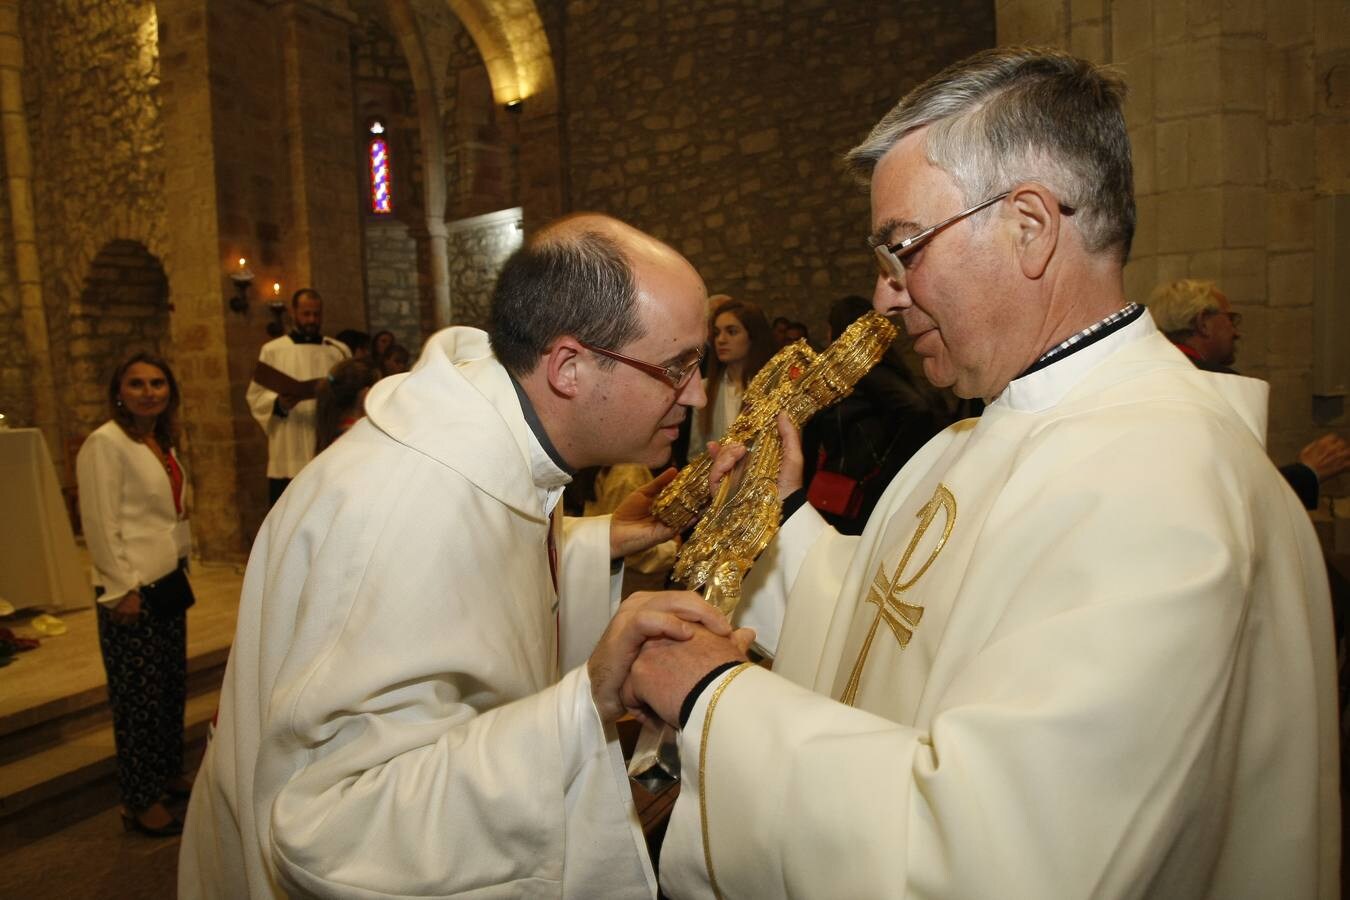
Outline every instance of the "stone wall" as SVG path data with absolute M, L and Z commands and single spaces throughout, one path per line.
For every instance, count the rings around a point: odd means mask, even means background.
M 25 50 L 24 90 L 33 160 L 38 244 L 56 388 L 62 409 L 62 429 L 68 437 L 84 430 L 91 415 L 87 400 L 103 376 L 89 360 L 101 353 L 75 321 L 95 256 L 114 240 L 133 241 L 163 259 L 165 242 L 164 139 L 160 120 L 158 26 L 155 4 L 149 0 L 28 0 L 21 5 L 21 26 Z
M 285 130 L 276 136 L 284 138 L 289 170 L 290 214 L 283 224 L 283 238 L 288 268 L 303 282 L 320 290 L 325 300 L 325 324 L 330 333 L 345 328 L 363 328 L 366 323 L 360 220 L 363 198 L 360 175 L 362 142 L 356 130 L 353 44 L 359 22 L 354 15 L 343 13 L 343 5 L 307 0 L 294 0 L 274 6 L 273 24 L 280 36 L 282 80 L 264 84 L 276 104 L 278 92 L 284 98 Z
M 443 103 L 447 188 L 447 220 L 464 219 L 516 206 L 518 201 L 518 161 L 512 149 L 518 125 L 517 116 L 507 112 L 495 104 L 487 71 L 480 54 L 467 31 L 458 25 L 452 30 L 453 42 L 446 82 L 447 95 Z
M 397 341 L 416 354 L 424 339 L 422 305 L 427 292 L 418 290 L 420 281 L 418 243 L 409 225 L 399 218 L 379 218 L 372 216 L 365 220 L 366 287 L 371 335 L 384 329 L 393 332 Z
M 111 374 L 125 357 L 140 350 L 167 356 L 169 317 L 167 278 L 159 262 L 135 241 L 116 240 L 104 247 L 94 259 L 78 302 L 71 308 L 69 356 L 73 404 L 69 412 L 70 437 L 82 439 L 109 417 L 107 386 Z
M 389 330 L 415 354 L 424 339 L 423 321 L 430 317 L 431 291 L 426 283 L 425 260 L 428 254 L 424 204 L 423 165 L 416 94 L 408 65 L 377 4 L 367 3 L 363 10 L 355 53 L 358 122 L 364 129 L 373 118 L 381 120 L 390 155 L 393 213 L 380 216 L 369 211 L 369 180 L 364 180 L 363 214 L 365 289 L 369 333 Z M 363 131 L 361 141 L 369 141 Z
M 1331 429 L 1350 434 L 1344 397 L 1314 397 L 1316 262 L 1321 255 L 1345 252 L 1317 232 L 1318 201 L 1350 193 L 1350 19 L 1343 4 L 1304 0 L 1192 0 L 1186 3 L 1105 3 L 1100 0 L 1011 0 L 999 5 L 999 41 L 1049 43 L 1121 68 L 1131 88 L 1126 112 L 1133 146 L 1139 219 L 1133 257 L 1125 272 L 1128 297 L 1143 301 L 1157 283 L 1184 277 L 1215 278 L 1243 318 L 1235 365 L 1242 373 L 1266 379 L 1271 385 L 1268 445 L 1273 459 L 1287 463 L 1313 436 Z M 1332 493 L 1350 490 L 1343 477 Z M 1327 302 L 1345 304 L 1343 295 Z
M 907 89 L 946 64 L 994 43 L 994 10 L 989 0 L 879 4 L 802 0 L 700 0 L 690 3 L 566 0 L 562 25 L 562 84 L 569 208 L 608 210 L 665 239 L 686 254 L 704 276 L 710 292 L 723 292 L 760 303 L 768 312 L 803 319 L 815 335 L 823 335 L 828 302 L 848 293 L 870 294 L 876 271 L 864 239 L 870 230 L 868 196 L 842 170 L 837 161 Z
M 455 324 L 487 328 L 492 291 L 499 271 L 509 255 L 522 244 L 523 217 L 521 209 L 515 208 L 460 220 L 450 225 L 448 237 L 451 292 Z

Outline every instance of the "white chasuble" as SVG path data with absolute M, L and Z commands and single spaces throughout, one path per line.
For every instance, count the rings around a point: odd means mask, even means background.
M 246 392 L 246 398 L 253 416 L 268 437 L 268 460 L 267 477 L 280 479 L 293 478 L 315 454 L 317 405 L 315 399 L 298 402 L 285 417 L 275 415 L 274 408 L 278 394 L 250 380 Z M 308 381 L 327 376 L 335 364 L 351 355 L 344 344 L 325 336 L 319 344 L 296 344 L 288 334 L 265 343 L 260 352 L 259 360 L 300 381 Z
M 842 539 L 807 506 L 793 515 L 751 575 L 742 624 L 753 624 L 776 657 L 772 674 L 756 667 L 725 676 L 701 695 L 680 740 L 685 781 L 661 854 L 662 887 L 672 898 L 873 897 L 1336 897 L 1339 837 L 1335 691 L 1329 598 L 1319 549 L 1305 512 L 1263 453 L 1265 386 L 1253 380 L 1198 372 L 1143 317 L 1092 346 L 1010 385 L 980 419 L 959 423 L 935 438 L 897 475 L 860 538 Z
M 593 703 L 585 660 L 617 604 L 618 579 L 610 574 L 608 517 L 564 521 L 551 514 L 568 476 L 547 455 L 527 423 L 512 383 L 479 330 L 453 327 L 432 336 L 413 372 L 381 380 L 366 398 L 367 416 L 301 472 L 266 518 L 251 554 L 240 600 L 238 626 L 221 692 L 219 722 L 194 785 L 179 859 L 180 898 L 304 897 L 651 898 L 656 889 L 614 729 L 603 725 Z M 556 583 L 549 557 L 550 530 L 557 546 Z

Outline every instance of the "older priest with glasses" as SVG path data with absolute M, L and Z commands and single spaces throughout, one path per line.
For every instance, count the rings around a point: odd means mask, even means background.
M 1124 294 L 1122 273 L 1136 220 L 1121 82 L 1113 74 L 1054 50 L 987 50 L 938 74 L 902 99 L 848 159 L 871 182 L 873 244 L 880 266 L 873 306 L 904 324 L 932 382 L 989 402 L 983 417 L 954 425 L 928 443 L 896 477 L 859 538 L 839 536 L 801 498 L 792 429 L 784 425 L 784 526 L 747 584 L 742 619 L 777 656 L 772 672 L 745 664 L 733 641 L 702 631 L 688 642 L 645 645 L 625 688 L 627 699 L 679 725 L 684 782 L 661 854 L 662 887 L 670 897 L 1338 897 L 1339 822 L 1334 657 L 1326 577 L 1309 520 L 1264 453 L 1265 384 L 1196 370 Z

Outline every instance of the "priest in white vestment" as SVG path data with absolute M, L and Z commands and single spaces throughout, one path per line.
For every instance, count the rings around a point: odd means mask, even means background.
M 538 234 L 506 264 L 494 298 L 494 334 L 454 327 L 432 337 L 413 372 L 384 379 L 367 395 L 366 417 L 301 473 L 265 521 L 250 559 L 215 732 L 192 795 L 180 859 L 181 897 L 653 897 L 656 888 L 612 724 L 623 711 L 617 692 L 644 637 L 687 638 L 693 620 L 729 633 L 721 614 L 683 594 L 634 595 L 614 614 L 622 556 L 671 537 L 650 518 L 651 485 L 609 516 L 565 522 L 556 504 L 575 467 L 627 461 L 662 464 L 687 409 L 705 402 L 699 377 L 706 292 L 694 268 L 670 248 L 612 219 L 590 215 L 568 218 Z
M 315 455 L 316 437 L 316 400 L 285 396 L 251 380 L 246 390 L 246 398 L 253 416 L 268 438 L 268 455 L 269 505 L 275 503 L 290 481 Z M 322 335 L 322 299 L 316 290 L 305 288 L 295 292 L 291 302 L 294 330 L 263 344 L 258 360 L 301 383 L 327 377 L 336 363 L 350 356 L 350 350 L 341 342 Z
M 897 476 L 858 539 L 838 535 L 807 505 L 798 505 L 751 575 L 742 618 L 776 656 L 772 672 L 746 664 L 727 640 L 707 634 L 679 644 L 649 643 L 633 667 L 625 698 L 679 724 L 684 783 L 661 853 L 662 887 L 671 898 L 876 897 L 1049 898 L 1109 897 L 1328 898 L 1340 896 L 1337 722 L 1329 598 L 1320 550 L 1304 510 L 1264 454 L 1266 386 L 1257 380 L 1198 372 L 1124 296 L 1121 272 L 1135 221 L 1121 83 L 1111 74 L 1056 51 L 999 48 L 957 64 L 907 95 L 849 158 L 870 179 L 879 274 L 873 305 L 904 323 L 931 381 L 991 402 L 981 418 L 954 425 L 928 443 Z M 784 428 L 784 511 L 798 502 L 800 452 L 789 426 Z

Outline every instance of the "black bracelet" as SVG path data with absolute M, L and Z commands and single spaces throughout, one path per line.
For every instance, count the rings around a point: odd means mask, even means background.
M 683 729 L 692 713 L 692 709 L 701 693 L 721 675 L 729 670 L 741 665 L 743 661 L 739 660 L 726 662 L 716 667 L 701 678 L 685 697 L 680 710 L 679 719 L 679 727 Z

